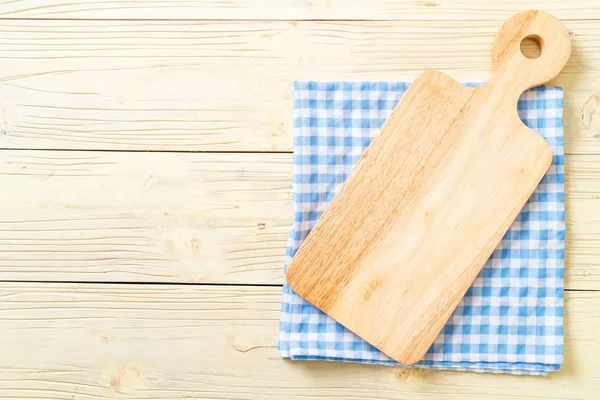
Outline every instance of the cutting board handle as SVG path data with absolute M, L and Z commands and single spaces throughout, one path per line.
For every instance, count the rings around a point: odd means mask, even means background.
M 532 10 L 518 13 L 506 21 L 497 34 L 492 50 L 492 60 L 493 72 L 490 80 L 490 84 L 500 84 L 504 90 L 513 91 L 517 98 L 524 91 L 532 87 L 540 85 L 554 78 L 564 67 L 571 53 L 571 43 L 569 33 L 564 25 L 552 15 L 542 11 Z M 538 42 L 542 51 L 539 57 L 534 59 L 527 58 L 521 51 L 521 43 L 525 38 L 530 38 Z

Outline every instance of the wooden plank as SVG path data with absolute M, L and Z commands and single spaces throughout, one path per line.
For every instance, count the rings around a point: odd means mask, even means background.
M 0 56 L 3 60 L 0 75 L 0 148 L 177 150 L 184 151 L 290 151 L 292 142 L 292 83 L 294 79 L 340 80 L 344 79 L 411 80 L 425 68 L 439 69 L 462 81 L 487 81 L 491 64 L 490 48 L 501 22 L 472 21 L 467 24 L 459 21 L 415 22 L 262 22 L 116 21 L 50 21 L 6 20 L 0 28 Z M 600 32 L 595 21 L 566 21 L 573 38 L 573 54 L 563 73 L 553 82 L 566 88 L 565 116 L 567 153 L 600 154 L 600 66 Z
M 599 326 L 600 292 L 566 292 L 565 363 L 560 372 L 551 373 L 548 378 L 402 369 L 390 367 L 324 362 L 293 362 L 280 359 L 276 350 L 281 288 L 186 286 L 168 286 L 2 283 L 0 307 L 0 399 L 114 399 L 121 398 L 152 399 L 304 399 L 308 398 L 431 399 L 455 400 L 485 398 L 490 400 L 525 399 L 557 399 L 593 399 L 600 390 L 600 361 Z
M 583 289 L 595 289 L 600 283 L 600 276 L 598 266 L 600 266 L 600 245 L 594 238 L 596 229 L 600 229 L 600 216 L 596 210 L 600 210 L 599 206 L 594 203 L 600 199 L 600 192 L 595 188 L 600 176 L 600 160 L 597 160 L 597 156 L 570 156 L 565 158 L 566 230 L 565 277 L 567 286 L 580 281 L 591 283 L 579 286 Z
M 491 0 L 375 0 L 367 2 L 359 0 L 216 0 L 212 1 L 174 0 L 139 0 L 134 2 L 123 0 L 82 0 L 75 2 L 48 0 L 22 0 L 18 1 L 5 1 L 0 7 L 0 18 L 111 19 L 256 19 L 264 20 L 279 19 L 308 19 L 431 20 L 449 19 L 458 20 L 503 20 L 520 11 L 528 9 L 541 9 L 552 13 L 560 19 L 583 19 L 600 18 L 600 5 L 594 0 L 574 0 L 567 3 L 561 0 L 505 0 L 501 1 Z
M 226 283 L 281 283 L 285 246 L 292 218 L 291 187 L 291 158 L 288 154 L 263 157 L 259 155 L 84 152 L 0 151 L 0 187 L 12 189 L 0 191 L 0 267 L 2 279 L 44 280 L 213 282 Z
M 292 158 L 290 154 L 221 154 L 42 151 L 1 151 L 0 156 L 0 188 L 11 188 L 0 192 L 0 273 L 3 280 L 185 282 L 278 284 L 282 282 L 285 247 L 293 215 L 291 198 Z M 567 287 L 577 289 L 600 289 L 600 156 L 572 156 L 567 158 Z

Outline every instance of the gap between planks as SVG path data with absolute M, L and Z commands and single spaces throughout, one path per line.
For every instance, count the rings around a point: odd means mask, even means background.
M 140 287 L 149 286 L 192 287 L 227 287 L 232 288 L 236 287 L 245 288 L 283 288 L 282 284 L 276 284 L 254 283 L 247 284 L 239 283 L 213 283 L 191 282 L 145 282 L 123 281 L 65 281 L 31 280 L 0 280 L 0 284 L 51 284 L 86 285 L 117 285 L 140 286 Z M 585 293 L 600 292 L 600 289 L 572 289 L 564 288 L 565 292 L 580 292 Z
M 68 148 L 61 149 L 45 148 L 0 148 L 0 151 L 46 151 L 50 152 L 54 151 L 67 152 L 88 152 L 92 153 L 97 152 L 122 153 L 166 153 L 197 154 L 293 154 L 293 151 L 284 150 L 264 151 L 250 150 L 246 151 L 240 150 L 227 151 L 215 150 L 174 150 L 168 149 L 164 150 L 150 149 L 146 150 L 140 149 L 97 149 L 99 150 L 90 149 L 84 150 Z
M 93 153 L 97 152 L 118 153 L 164 153 L 187 154 L 284 154 L 293 154 L 293 151 L 280 150 L 268 151 L 261 151 L 251 150 L 245 151 L 241 150 L 235 151 L 205 150 L 172 150 L 168 149 L 164 150 L 148 149 L 150 150 L 132 149 L 85 149 L 87 150 L 64 148 L 0 148 L 0 151 L 44 151 L 51 152 L 55 151 L 66 152 L 88 152 Z M 600 149 L 599 152 L 585 153 L 571 152 L 564 154 L 568 157 L 569 156 L 600 155 Z
M 76 21 L 105 22 L 103 21 L 124 22 L 185 22 L 189 23 L 194 22 L 209 22 L 213 23 L 224 22 L 230 23 L 231 22 L 261 22 L 265 23 L 278 22 L 338 22 L 342 23 L 347 22 L 371 22 L 392 23 L 402 21 L 397 19 L 370 19 L 366 18 L 360 19 L 354 19 L 348 18 L 344 19 L 326 18 L 280 18 L 272 19 L 250 18 L 245 19 L 223 18 L 214 19 L 198 18 L 192 18 L 188 19 L 182 18 L 171 18 L 167 19 L 151 18 L 56 18 L 12 18 L 2 17 L 0 13 L 0 21 Z M 600 21 L 600 18 L 561 18 L 560 21 L 565 23 L 572 22 L 589 22 Z M 484 18 L 478 18 L 477 22 L 498 22 L 498 19 Z M 439 21 L 452 21 L 451 19 L 445 20 L 436 20 Z
M 262 287 L 271 288 L 282 287 L 282 284 L 256 283 L 226 283 L 228 282 L 218 283 L 192 282 L 154 282 L 150 281 L 146 282 L 124 281 L 89 281 L 67 280 L 0 280 L 0 284 L 6 283 L 15 284 L 57 284 L 90 285 L 135 285 L 142 286 L 146 285 L 153 286 L 159 285 L 164 286 L 212 286 L 235 287 Z M 579 289 L 573 289 L 572 291 L 600 291 L 600 289 L 595 290 Z

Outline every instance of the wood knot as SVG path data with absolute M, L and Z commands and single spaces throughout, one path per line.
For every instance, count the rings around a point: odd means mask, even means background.
M 363 297 L 365 301 L 369 300 L 372 296 L 372 294 L 380 285 L 380 283 L 379 279 L 376 279 L 372 281 L 371 282 L 368 286 L 363 296 Z
M 274 36 L 278 35 L 278 33 L 274 32 L 276 33 L 262 33 L 260 36 L 261 39 L 268 39 L 272 40 Z
M 427 7 L 435 7 L 439 5 L 440 5 L 440 3 L 435 1 L 425 0 L 421 0 L 417 2 L 417 5 Z
M 190 241 L 191 250 L 194 255 L 199 255 L 201 250 L 201 243 L 199 239 L 195 238 Z
M 581 113 L 581 124 L 585 130 L 591 130 L 594 124 L 594 120 L 596 115 L 600 114 L 600 95 L 593 95 L 585 102 L 582 108 Z
M 116 335 L 110 331 L 105 330 L 101 329 L 95 329 L 91 332 L 94 334 L 99 338 L 101 342 L 105 343 L 109 343 L 117 339 L 117 335 Z
M 420 386 L 426 383 L 425 376 L 430 372 L 422 369 L 410 368 L 402 368 L 394 371 L 394 377 L 399 381 L 411 385 Z
M 143 378 L 143 369 L 141 365 L 136 363 L 132 363 L 128 365 L 121 368 L 115 375 L 110 378 L 109 382 L 109 386 L 115 391 L 119 393 L 126 393 L 130 392 L 134 390 L 134 386 Z

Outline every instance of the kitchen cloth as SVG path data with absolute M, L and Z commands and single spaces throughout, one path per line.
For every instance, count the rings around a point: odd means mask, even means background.
M 518 100 L 518 113 L 523 122 L 546 139 L 553 150 L 553 161 L 547 173 L 423 359 L 412 366 L 424 368 L 541 375 L 558 369 L 563 361 L 564 242 L 565 235 L 563 130 L 563 90 L 557 87 L 542 86 L 526 91 Z M 385 121 L 410 84 L 402 82 L 331 82 L 297 81 L 294 85 L 294 162 L 293 185 L 294 220 L 287 247 L 286 266 Z M 282 357 L 296 359 L 327 360 L 399 365 L 296 294 L 284 282 L 279 339 L 279 350 Z

